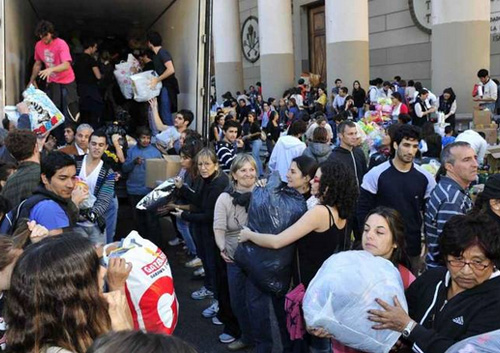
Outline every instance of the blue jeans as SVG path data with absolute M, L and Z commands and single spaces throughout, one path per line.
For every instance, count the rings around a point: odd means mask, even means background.
M 363 107 L 359 108 L 358 109 L 358 115 L 356 121 L 358 121 L 364 117 L 364 112 L 365 114 Z
M 270 299 L 269 295 L 260 291 L 241 269 L 236 263 L 227 263 L 227 270 L 231 307 L 238 320 L 242 333 L 242 340 L 246 343 L 255 343 L 254 353 L 272 353 L 273 339 L 271 330 L 270 313 L 269 311 Z
M 111 201 L 105 213 L 106 225 L 105 234 L 106 232 L 106 243 L 110 243 L 113 242 L 116 230 L 119 204 L 118 199 L 116 195 Z
M 480 106 L 486 109 L 487 107 L 488 109 L 489 111 L 490 109 L 491 114 L 495 114 L 495 111 L 496 103 L 494 102 L 490 103 L 481 103 Z
M 168 93 L 168 91 L 166 87 L 162 87 L 159 98 L 159 113 L 163 124 L 170 126 L 173 126 L 172 111 L 171 113 L 170 99 Z
M 190 255 L 196 256 L 197 255 L 196 246 L 190 232 L 189 226 L 189 222 L 187 222 L 178 217 L 176 219 L 176 223 L 178 231 L 180 232 L 184 240 Z
M 263 144 L 261 139 L 257 138 L 256 140 L 251 141 L 252 151 L 252 155 L 255 160 L 257 164 L 257 168 L 258 176 L 259 177 L 263 176 L 263 169 L 262 162 L 260 158 L 260 150 Z

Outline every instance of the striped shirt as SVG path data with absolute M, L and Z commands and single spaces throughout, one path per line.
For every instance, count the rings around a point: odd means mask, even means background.
M 237 151 L 233 144 L 229 142 L 223 140 L 219 141 L 215 144 L 215 149 L 218 160 L 221 168 L 223 172 L 229 173 L 231 166 L 233 160 L 236 156 Z
M 431 194 L 427 204 L 425 215 L 425 228 L 426 240 L 428 251 L 426 258 L 426 263 L 428 267 L 439 267 L 439 237 L 443 229 L 445 223 L 453 216 L 467 213 L 472 207 L 472 202 L 466 191 L 454 180 L 446 176 L 442 176 L 439 182 Z

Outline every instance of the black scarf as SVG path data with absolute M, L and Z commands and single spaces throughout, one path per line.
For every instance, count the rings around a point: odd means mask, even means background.
M 229 193 L 232 198 L 233 198 L 232 202 L 234 206 L 239 205 L 245 208 L 246 212 L 248 212 L 249 205 L 251 200 L 252 193 L 250 192 L 241 193 L 237 191 L 233 191 Z

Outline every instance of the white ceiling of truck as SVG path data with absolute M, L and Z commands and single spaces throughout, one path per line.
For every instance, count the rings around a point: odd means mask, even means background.
M 29 0 L 40 18 L 47 19 L 54 23 L 59 31 L 64 30 L 78 30 L 87 32 L 93 32 L 100 35 L 125 35 L 134 29 L 148 29 L 152 24 L 175 0 Z

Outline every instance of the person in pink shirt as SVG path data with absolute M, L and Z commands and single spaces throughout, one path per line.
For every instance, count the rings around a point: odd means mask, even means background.
M 46 92 L 49 97 L 65 116 L 68 121 L 70 119 L 77 123 L 79 116 L 79 105 L 74 73 L 71 64 L 72 59 L 69 48 L 66 42 L 58 37 L 53 24 L 50 22 L 43 20 L 38 23 L 34 34 L 40 39 L 35 46 L 35 61 L 29 83 L 37 87 L 36 78 L 47 81 Z M 59 143 L 64 142 L 63 135 L 63 124 L 53 132 Z M 44 70 L 41 69 L 44 64 Z

